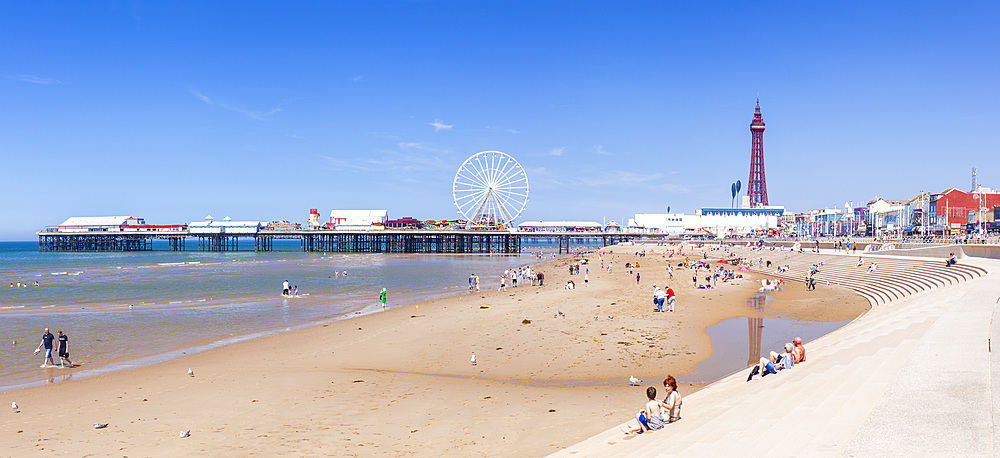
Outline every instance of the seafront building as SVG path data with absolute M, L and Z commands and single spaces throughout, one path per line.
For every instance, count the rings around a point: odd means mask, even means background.
M 360 230 L 384 230 L 385 224 L 388 220 L 388 214 L 387 210 L 334 210 L 330 212 L 330 218 L 328 223 L 324 225 L 326 229 L 359 231 Z
M 929 195 L 928 215 L 929 225 L 958 229 L 968 224 L 997 221 L 997 215 L 1000 211 L 1000 193 L 990 188 L 979 186 L 970 192 L 965 192 L 955 188 L 951 188 L 940 193 Z
M 257 233 L 266 226 L 266 223 L 259 221 L 234 221 L 228 216 L 221 221 L 216 221 L 210 214 L 202 221 L 188 223 L 188 233 L 192 235 L 225 234 L 239 234 L 244 235 Z
M 774 234 L 780 231 L 780 220 L 786 209 L 779 206 L 750 208 L 699 208 L 692 216 L 681 213 L 655 214 L 637 214 L 628 222 L 627 231 L 634 233 L 703 234 L 717 236 L 723 236 L 757 234 Z
M 604 230 L 601 224 L 595 221 L 526 221 L 518 225 L 518 231 L 523 232 L 600 232 Z

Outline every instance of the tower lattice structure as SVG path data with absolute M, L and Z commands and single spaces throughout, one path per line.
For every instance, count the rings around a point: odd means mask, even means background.
M 750 172 L 747 189 L 751 208 L 768 205 L 764 164 L 763 141 L 763 133 L 765 129 L 765 123 L 763 122 L 758 98 L 753 120 L 750 125 L 750 130 L 752 134 L 752 144 Z

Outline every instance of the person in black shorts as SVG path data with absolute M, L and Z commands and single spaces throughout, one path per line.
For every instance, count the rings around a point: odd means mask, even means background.
M 71 367 L 74 365 L 69 358 L 68 343 L 68 337 L 62 331 L 58 331 L 58 354 L 60 358 L 60 367 Z

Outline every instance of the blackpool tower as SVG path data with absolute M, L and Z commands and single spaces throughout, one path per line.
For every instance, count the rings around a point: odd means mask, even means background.
M 759 99 L 758 99 L 753 119 L 750 125 L 750 129 L 752 134 L 752 146 L 750 172 L 747 189 L 749 198 L 750 208 L 762 206 L 768 206 L 767 190 L 766 185 L 764 164 L 763 141 L 763 134 L 765 127 L 760 110 Z

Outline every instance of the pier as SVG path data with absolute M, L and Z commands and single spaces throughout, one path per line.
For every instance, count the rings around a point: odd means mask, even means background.
M 188 238 L 197 239 L 196 250 L 214 252 L 240 251 L 241 243 L 248 250 L 264 252 L 272 251 L 275 239 L 298 239 L 302 252 L 357 253 L 414 253 L 473 254 L 515 254 L 521 252 L 523 241 L 549 240 L 557 242 L 559 254 L 570 253 L 574 245 L 578 246 L 586 242 L 606 246 L 634 239 L 636 234 L 579 232 L 511 232 L 484 230 L 425 230 L 401 229 L 370 231 L 309 230 L 263 230 L 253 233 L 229 234 L 225 233 L 207 234 L 203 233 L 193 234 L 179 230 L 132 232 L 62 232 L 54 231 L 38 232 L 40 251 L 85 251 L 110 252 L 152 251 L 154 240 L 166 240 L 168 251 L 186 251 Z

